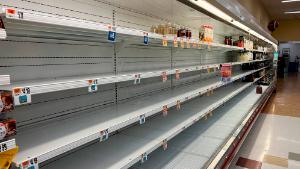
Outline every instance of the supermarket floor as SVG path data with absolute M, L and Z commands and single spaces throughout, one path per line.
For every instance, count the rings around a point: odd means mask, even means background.
M 283 79 L 279 79 L 277 85 L 277 93 L 272 96 L 262 113 L 257 120 L 255 125 L 245 141 L 239 152 L 229 168 L 232 169 L 242 169 L 246 168 L 251 169 L 283 169 L 287 168 L 292 169 L 300 169 L 300 74 L 296 73 L 297 74 L 291 74 Z

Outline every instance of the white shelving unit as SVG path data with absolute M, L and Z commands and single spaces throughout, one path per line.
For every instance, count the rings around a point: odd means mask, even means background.
M 172 140 L 173 136 L 175 140 L 182 135 L 181 131 L 188 132 L 192 130 L 188 127 L 192 125 L 200 126 L 203 122 L 197 122 L 211 112 L 219 107 L 239 93 L 249 87 L 252 83 L 239 83 L 229 86 L 224 90 L 217 91 L 212 97 L 201 97 L 186 104 L 184 106 L 181 110 L 170 110 L 168 117 L 157 116 L 144 124 L 144 125 L 132 127 L 112 137 L 107 141 L 102 144 L 94 144 L 78 152 L 72 154 L 64 158 L 46 166 L 47 169 L 58 168 L 62 167 L 67 168 L 81 168 L 85 166 L 90 166 L 90 168 L 127 168 L 139 161 L 144 153 L 149 154 L 156 149 L 162 146 L 163 141 L 166 140 L 169 142 L 168 147 L 172 148 L 173 142 Z M 228 125 L 231 127 L 225 128 L 215 126 L 211 129 L 205 130 L 207 127 L 202 125 L 202 131 L 209 136 L 216 134 L 220 134 L 220 140 L 217 142 L 221 143 L 225 139 L 224 135 L 227 134 L 229 135 L 231 131 L 228 129 L 233 129 L 235 125 Z M 248 109 L 262 96 L 255 94 L 253 88 L 247 96 L 251 97 L 250 102 L 248 97 L 244 97 L 244 99 L 238 97 L 238 99 L 242 99 L 238 105 L 240 108 L 240 105 L 245 104 L 241 113 L 246 114 Z M 159 160 L 154 160 L 150 168 L 161 168 L 156 166 Z M 213 112 L 213 118 L 218 117 L 217 113 Z M 234 119 L 239 122 L 241 115 Z M 225 129 L 225 132 L 215 131 Z M 191 139 L 190 137 L 182 137 L 184 138 Z M 166 154 L 166 158 L 171 157 Z M 95 157 L 93 158 L 83 158 L 85 157 Z M 100 155 L 104 152 L 105 156 Z M 178 168 L 181 168 L 185 165 L 182 165 Z M 182 158 L 186 160 L 190 158 Z
M 168 90 L 155 94 L 130 101 L 106 108 L 91 112 L 87 112 L 80 116 L 76 116 L 73 118 L 69 118 L 65 120 L 52 123 L 42 127 L 29 129 L 19 133 L 15 138 L 20 141 L 18 143 L 22 148 L 15 159 L 15 161 L 18 165 L 29 158 L 38 158 L 41 163 L 63 153 L 92 141 L 100 137 L 99 132 L 108 129 L 109 133 L 116 131 L 131 124 L 139 121 L 141 115 L 145 115 L 147 117 L 162 111 L 164 106 L 171 107 L 177 105 L 178 101 L 181 103 L 192 99 L 209 91 L 214 90 L 223 86 L 228 85 L 228 83 L 222 83 L 217 77 L 209 79 L 204 82 L 195 83 L 191 85 L 176 88 L 172 90 Z M 249 71 L 232 77 L 232 82 L 253 73 L 265 69 L 263 68 L 253 71 Z M 34 139 L 38 137 L 41 139 Z
M 18 133 L 8 141 L 0 143 L 9 145 L 10 150 L 19 146 L 19 152 L 12 162 L 18 167 L 23 163 L 36 158 L 41 169 L 64 168 L 106 168 L 159 168 L 164 166 L 168 168 L 206 165 L 225 142 L 253 106 L 263 96 L 255 94 L 253 84 L 264 79 L 265 71 L 271 69 L 270 57 L 266 59 L 238 62 L 238 56 L 243 52 L 264 53 L 269 56 L 270 53 L 258 50 L 249 50 L 239 47 L 222 44 L 225 33 L 247 35 L 246 33 L 206 16 L 176 0 L 163 1 L 155 0 L 146 6 L 141 0 L 132 0 L 133 8 L 121 1 L 79 1 L 66 0 L 58 3 L 46 0 L 38 1 L 8 1 L 0 0 L 0 17 L 5 29 L 0 29 L 0 50 L 5 52 L 0 53 L 0 90 L 17 91 L 16 88 L 30 88 L 30 94 L 23 93 L 30 99 L 4 115 L 4 119 L 9 118 L 16 119 Z M 175 25 L 187 27 L 193 32 L 193 38 L 180 38 L 175 35 L 162 35 L 145 31 L 154 25 L 169 22 L 171 17 Z M 193 17 L 201 18 L 201 24 L 213 24 L 220 27 L 214 34 L 214 42 L 209 43 L 198 40 L 199 28 L 192 27 L 199 24 Z M 232 76 L 229 82 L 222 82 L 219 74 L 221 64 L 232 64 Z M 175 13 L 155 10 L 152 4 L 174 4 Z M 109 136 L 108 140 L 96 144 L 104 130 Z M 143 155 L 149 155 L 150 159 L 142 165 L 135 164 L 141 160 Z M 241 82 L 252 74 L 257 78 L 252 82 Z M 91 81 L 100 89 L 92 92 L 85 88 L 91 87 Z M 209 140 L 215 145 L 193 149 L 191 146 L 206 145 Z M 169 148 L 164 152 L 156 150 L 167 142 Z M 202 154 L 201 158 L 186 154 L 190 151 Z M 21 103 L 20 94 L 12 97 Z M 184 147 L 181 143 L 191 141 L 191 145 Z M 108 38 L 113 33 L 117 33 L 114 40 Z M 166 157 L 173 157 L 176 152 L 179 156 L 171 160 Z M 149 43 L 144 44 L 144 38 L 149 38 Z M 203 139 L 203 135 L 216 138 Z M 177 40 L 178 48 L 173 45 Z M 158 158 L 155 163 L 152 159 Z
M 12 91 L 15 88 L 22 88 L 26 87 L 31 89 L 31 95 L 41 94 L 46 93 L 65 90 L 87 87 L 90 85 L 88 81 L 91 80 L 97 80 L 97 85 L 109 84 L 114 83 L 135 80 L 138 76 L 142 79 L 162 76 L 163 73 L 167 73 L 165 74 L 168 75 L 176 74 L 176 72 L 183 73 L 202 70 L 205 70 L 209 68 L 215 68 L 219 69 L 221 64 L 215 64 L 201 65 L 184 67 L 180 67 L 175 69 L 151 71 L 147 72 L 135 72 L 123 73 L 116 75 L 93 75 L 89 76 L 67 77 L 47 80 L 25 81 L 14 83 L 10 85 L 6 85 L 0 86 L 0 90 L 8 90 Z M 225 64 L 240 65 L 250 63 L 258 62 L 262 62 L 266 60 L 252 60 L 254 61 L 236 62 L 227 63 Z M 5 79 L 7 79 L 7 75 L 5 75 Z M 1 85 L 1 80 L 0 83 Z

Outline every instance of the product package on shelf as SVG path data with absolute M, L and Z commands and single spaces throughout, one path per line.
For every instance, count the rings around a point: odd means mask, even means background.
M 229 82 L 231 81 L 232 71 L 232 65 L 230 64 L 222 64 L 221 67 L 221 81 L 225 82 Z
M 253 53 L 251 52 L 242 52 L 244 53 L 240 53 L 237 58 L 237 61 L 240 62 L 250 61 L 253 60 Z
M 1 116 L 2 118 L 4 113 L 12 111 L 14 108 L 12 93 L 11 91 L 0 91 L 0 118 L 1 120 Z
M 0 121 L 0 142 L 5 141 L 6 138 L 7 140 L 7 138 L 16 134 L 16 120 L 12 119 L 4 119 Z
M 206 42 L 213 42 L 213 26 L 211 25 L 206 24 L 201 26 L 201 30 L 199 32 L 199 39 Z

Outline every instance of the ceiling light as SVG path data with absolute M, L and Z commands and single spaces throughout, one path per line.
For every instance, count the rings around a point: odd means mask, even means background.
M 300 11 L 291 11 L 287 12 L 283 12 L 286 14 L 296 14 L 300 13 Z
M 300 0 L 284 0 L 280 2 L 284 3 L 295 2 L 300 2 Z

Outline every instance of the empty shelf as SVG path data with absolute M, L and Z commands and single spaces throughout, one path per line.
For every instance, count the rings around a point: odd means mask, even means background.
M 262 95 L 256 94 L 254 87 L 233 99 L 223 107 L 218 109 L 214 113 L 214 115 L 206 120 L 200 120 L 200 121 L 183 132 L 170 141 L 168 145 L 168 150 L 164 151 L 160 149 L 153 152 L 149 157 L 149 161 L 142 164 L 137 164 L 132 168 L 143 169 L 162 169 L 160 168 L 169 169 L 179 169 L 184 168 L 195 169 L 207 167 L 209 161 L 222 147 L 227 140 L 239 126 L 257 101 L 261 98 Z M 267 87 L 263 85 L 263 91 L 265 91 Z
M 205 116 L 210 112 L 223 104 L 230 99 L 250 86 L 253 83 L 243 83 L 239 82 L 229 86 L 226 86 L 226 90 L 217 90 L 214 95 L 207 97 L 200 97 L 191 101 L 186 104 L 183 104 L 181 110 L 171 109 L 166 117 L 159 115 L 152 118 L 143 125 L 134 126 L 125 130 L 110 138 L 106 142 L 97 143 L 82 149 L 50 164 L 44 167 L 48 169 L 61 168 L 69 169 L 83 168 L 86 166 L 99 169 L 100 168 L 128 168 L 136 162 L 140 160 L 141 155 L 145 153 L 148 154 L 162 145 L 162 141 L 171 139 L 201 118 Z

